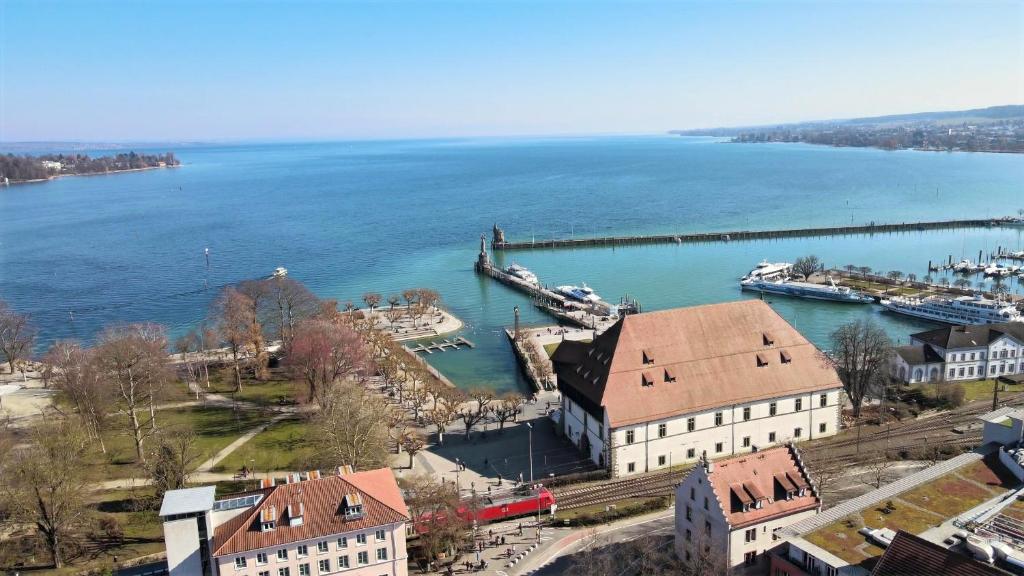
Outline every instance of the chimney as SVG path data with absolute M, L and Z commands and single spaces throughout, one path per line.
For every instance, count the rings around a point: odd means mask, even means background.
M 261 479 L 260 484 L 261 489 L 271 488 L 275 485 L 275 481 L 273 477 Z

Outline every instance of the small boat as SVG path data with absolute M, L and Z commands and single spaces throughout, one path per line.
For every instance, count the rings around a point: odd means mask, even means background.
M 984 275 L 992 277 L 1006 277 L 1018 272 L 1021 268 L 1018 266 L 1007 265 L 1000 263 L 996 263 L 989 266 L 984 269 Z
M 740 278 L 740 280 L 753 280 L 760 279 L 769 280 L 783 277 L 788 275 L 793 265 L 787 262 L 771 263 L 766 260 L 762 260 L 759 264 L 746 275 Z
M 740 281 L 741 289 L 765 293 L 804 298 L 841 302 L 866 304 L 874 301 L 872 296 L 851 289 L 847 287 L 836 285 L 832 278 L 827 276 L 828 284 L 824 285 L 805 282 L 793 281 L 785 278 L 775 280 L 749 279 Z
M 526 282 L 534 285 L 538 285 L 539 281 L 536 275 L 526 268 L 514 263 L 507 267 L 505 271 L 509 274 Z
M 281 278 L 287 276 L 288 272 L 286 268 L 282 267 L 276 267 L 272 275 L 272 278 Z
M 965 542 L 965 546 L 970 553 L 978 560 L 991 564 L 994 560 L 995 552 L 991 544 L 985 539 L 973 534 L 968 534 Z

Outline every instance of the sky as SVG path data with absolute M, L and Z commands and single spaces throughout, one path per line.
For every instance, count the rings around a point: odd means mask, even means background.
M 0 0 L 0 141 L 187 141 L 341 139 L 612 133 L 658 133 L 673 129 L 764 124 L 1024 103 L 1024 1 L 708 1 L 601 2 L 597 1 L 345 2 L 203 1 Z

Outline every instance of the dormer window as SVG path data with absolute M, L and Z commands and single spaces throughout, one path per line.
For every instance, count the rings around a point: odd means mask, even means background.
M 757 353 L 756 356 L 757 367 L 763 367 L 768 365 L 768 360 L 766 355 L 762 353 Z
M 302 502 L 289 504 L 287 510 L 288 514 L 289 526 L 301 526 L 304 521 L 304 506 Z
M 771 333 L 766 332 L 762 333 L 763 346 L 770 346 L 774 345 L 774 338 Z
M 363 502 L 360 494 L 356 493 L 344 495 L 342 503 L 342 510 L 345 520 L 355 520 L 363 517 L 364 513 L 363 508 Z
M 676 382 L 676 376 L 674 372 L 670 367 L 666 367 L 664 371 L 664 376 L 665 382 Z
M 642 354 L 643 358 L 643 364 L 646 365 L 654 364 L 655 361 L 652 353 L 648 350 L 643 350 Z
M 786 364 L 790 363 L 792 360 L 791 354 L 786 350 L 780 350 L 780 357 L 781 363 Z
M 261 531 L 266 532 L 274 530 L 276 527 L 276 519 L 277 515 L 275 506 L 272 505 L 261 510 L 260 515 L 261 527 Z
M 642 386 L 646 387 L 649 386 L 653 386 L 654 382 L 653 376 L 650 371 L 646 371 L 642 373 Z

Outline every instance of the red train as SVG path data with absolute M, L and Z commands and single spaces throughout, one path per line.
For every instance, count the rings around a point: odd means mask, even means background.
M 471 499 L 464 500 L 462 505 L 457 510 L 458 515 L 468 522 L 475 522 L 479 525 L 522 516 L 532 515 L 541 512 L 548 512 L 554 510 L 556 503 L 554 495 L 546 488 L 538 484 L 536 488 L 525 486 L 510 492 L 492 496 L 477 494 L 475 506 Z M 427 531 L 433 518 L 431 514 L 423 514 L 415 523 L 415 529 L 417 533 L 422 533 Z

